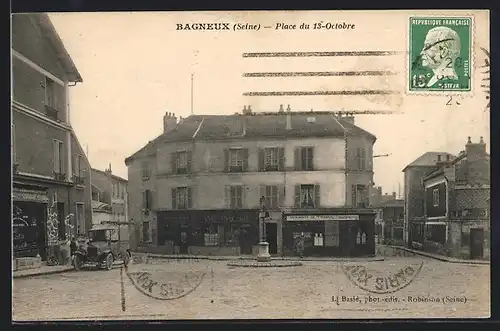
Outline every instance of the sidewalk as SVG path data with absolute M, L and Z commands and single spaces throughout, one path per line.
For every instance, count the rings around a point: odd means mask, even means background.
M 445 262 L 453 263 L 468 264 L 474 264 L 489 265 L 491 261 L 483 260 L 472 260 L 460 259 L 437 254 L 430 253 L 421 251 L 400 246 L 380 245 L 395 249 L 399 249 L 408 252 L 434 259 L 439 260 Z
M 74 270 L 73 266 L 69 265 L 59 266 L 52 266 L 42 265 L 41 267 L 37 268 L 29 269 L 14 271 L 12 277 L 15 278 L 23 278 L 43 275 L 47 275 L 68 272 Z
M 255 260 L 257 257 L 248 255 L 244 256 L 210 256 L 188 255 L 170 255 L 164 254 L 142 253 L 135 252 L 131 255 L 138 257 L 142 257 L 162 259 L 185 259 L 204 260 L 227 261 Z M 296 257 L 283 257 L 277 256 L 275 257 L 271 257 L 271 260 L 282 261 L 317 261 L 340 262 L 354 262 L 359 261 L 368 262 L 383 261 L 386 259 L 382 256 L 368 257 L 359 258 L 351 257 L 342 258 L 340 257 L 302 257 L 304 258 Z

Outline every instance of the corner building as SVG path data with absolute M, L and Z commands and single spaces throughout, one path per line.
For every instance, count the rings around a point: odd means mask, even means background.
M 303 233 L 305 237 L 305 256 L 361 256 L 374 254 L 374 226 L 375 212 L 369 206 L 369 192 L 373 182 L 372 151 L 376 137 L 356 126 L 352 117 L 341 117 L 333 113 L 296 112 L 280 110 L 272 113 L 253 113 L 248 106 L 242 114 L 226 115 L 193 115 L 178 122 L 174 114 L 167 113 L 164 117 L 164 133 L 125 160 L 128 167 L 128 188 L 130 217 L 136 224 L 136 238 L 139 250 L 175 254 L 226 255 L 248 255 L 256 253 L 256 245 L 259 241 L 259 207 L 261 197 L 265 197 L 267 216 L 262 227 L 272 255 L 295 255 L 296 238 Z

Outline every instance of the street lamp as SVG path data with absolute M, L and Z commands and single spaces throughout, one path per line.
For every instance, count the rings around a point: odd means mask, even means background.
M 268 212 L 266 211 L 265 198 L 263 195 L 260 199 L 260 207 L 259 218 L 260 222 L 259 223 L 260 241 L 258 245 L 258 252 L 257 261 L 262 262 L 266 262 L 270 261 L 269 246 L 268 242 L 266 242 L 265 233 L 265 219 L 268 215 Z

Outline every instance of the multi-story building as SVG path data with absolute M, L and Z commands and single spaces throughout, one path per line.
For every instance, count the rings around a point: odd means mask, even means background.
M 123 223 L 128 221 L 127 180 L 113 174 L 110 163 L 108 170 L 107 168 L 103 171 L 92 168 L 91 180 L 92 184 L 93 220 L 94 224 L 99 224 L 105 222 L 119 222 Z
M 429 250 L 433 249 L 446 255 L 463 258 L 481 259 L 489 257 L 490 209 L 490 191 L 489 156 L 486 152 L 486 146 L 482 138 L 476 143 L 472 143 L 470 136 L 464 150 L 460 152 L 457 158 L 451 159 L 439 158 L 437 166 L 423 178 L 423 185 L 425 189 L 425 201 L 424 205 L 425 223 L 421 225 L 418 238 L 414 238 L 426 249 Z
M 143 228 L 136 236 L 151 249 L 190 254 L 252 254 L 259 239 L 259 227 L 265 235 L 271 254 L 284 255 L 294 254 L 296 238 L 303 233 L 306 240 L 305 255 L 374 255 L 374 211 L 369 208 L 369 189 L 373 183 L 372 150 L 376 137 L 354 125 L 353 117 L 340 117 L 331 113 L 291 112 L 290 108 L 272 113 L 253 113 L 249 105 L 242 114 L 226 115 L 193 115 L 177 123 L 175 115 L 167 113 L 164 118 L 164 133 L 125 160 L 128 167 L 130 215 Z M 263 197 L 268 215 L 263 226 L 259 224 L 259 204 Z
M 377 204 L 372 205 L 377 213 L 375 221 L 376 225 L 377 243 L 395 245 L 403 245 L 404 243 L 403 237 L 404 219 L 404 200 L 396 198 L 396 194 L 394 192 L 391 199 L 384 199 Z
M 47 14 L 17 14 L 12 16 L 12 123 L 13 205 L 14 256 L 34 256 L 38 254 L 44 259 L 46 254 L 47 238 L 47 214 L 57 212 L 59 225 L 59 239 L 65 239 L 67 232 L 65 217 L 71 213 L 75 216 L 71 218 L 72 225 L 82 233 L 91 226 L 92 218 L 91 207 L 90 166 L 87 158 L 72 128 L 70 120 L 70 87 L 83 80 L 80 75 L 51 22 Z
M 414 236 L 420 236 L 421 232 L 421 228 L 425 218 L 424 209 L 425 190 L 422 183 L 424 177 L 434 170 L 439 159 L 451 159 L 455 157 L 449 153 L 441 152 L 426 152 L 404 168 L 404 196 L 403 198 L 405 206 L 404 223 L 403 234 L 406 245 L 410 248 L 414 247 L 416 248 L 420 247 L 419 242 L 414 240 Z

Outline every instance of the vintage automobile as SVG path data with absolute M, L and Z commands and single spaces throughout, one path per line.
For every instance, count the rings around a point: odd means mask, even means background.
M 118 224 L 99 224 L 93 226 L 88 232 L 88 239 L 86 243 L 80 245 L 73 255 L 73 265 L 76 271 L 80 270 L 83 266 L 95 266 L 99 268 L 104 266 L 107 270 L 111 270 L 114 262 L 121 260 L 126 267 L 129 263 L 131 255 L 128 245 L 128 229 L 126 225 Z

